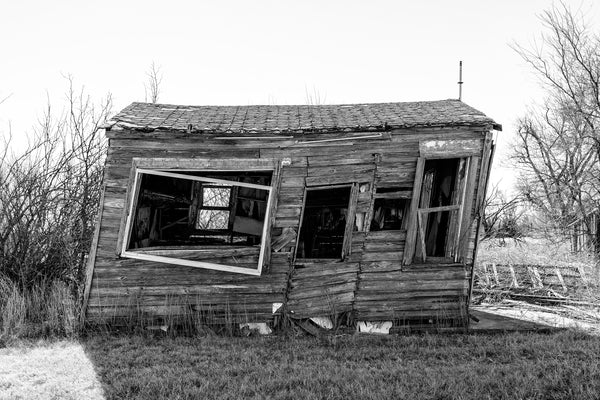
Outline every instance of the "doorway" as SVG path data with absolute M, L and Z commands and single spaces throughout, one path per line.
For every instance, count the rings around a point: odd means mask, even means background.
M 307 189 L 299 238 L 296 254 L 296 258 L 307 259 L 341 259 L 343 254 L 344 239 L 346 230 L 351 190 L 350 186 Z

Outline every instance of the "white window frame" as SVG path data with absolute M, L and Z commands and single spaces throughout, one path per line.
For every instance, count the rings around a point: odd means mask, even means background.
M 277 173 L 274 160 L 237 160 L 226 163 L 227 168 L 218 168 L 224 163 L 223 161 L 188 159 L 190 160 L 175 160 L 171 161 L 163 159 L 134 159 L 127 198 L 126 208 L 127 212 L 119 236 L 118 253 L 121 257 L 198 268 L 258 276 L 262 273 L 263 264 L 267 258 L 266 252 L 270 250 L 268 233 L 271 227 L 271 210 L 274 199 L 274 187 Z M 141 178 L 142 174 L 147 174 L 189 180 L 265 190 L 268 192 L 268 197 L 262 232 L 258 264 L 256 269 L 177 258 L 177 249 L 165 251 L 168 255 L 146 254 L 143 249 L 133 251 L 127 249 L 130 240 L 137 201 L 141 184 Z M 234 172 L 244 170 L 263 171 L 272 172 L 271 186 L 189 175 L 177 173 L 195 171 L 208 173 L 215 172 Z M 214 252 L 218 258 L 219 249 L 213 247 L 205 249 L 199 249 L 198 252 Z

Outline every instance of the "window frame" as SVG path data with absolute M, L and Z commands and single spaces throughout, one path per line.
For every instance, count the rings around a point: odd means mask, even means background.
M 268 159 L 238 159 L 234 160 L 186 159 L 133 158 L 124 211 L 119 231 L 117 247 L 117 255 L 126 258 L 164 263 L 174 265 L 236 273 L 257 276 L 261 275 L 264 265 L 269 260 L 270 244 L 270 231 L 273 218 L 275 203 L 275 189 L 278 185 L 280 167 L 278 160 Z M 268 191 L 268 196 L 261 238 L 258 263 L 256 270 L 232 265 L 221 264 L 177 258 L 177 249 L 162 251 L 163 255 L 158 255 L 145 253 L 143 249 L 129 250 L 127 248 L 131 235 L 141 184 L 141 178 L 143 174 L 147 174 L 232 186 L 245 187 Z M 182 174 L 177 172 L 191 172 L 192 171 L 211 173 L 216 172 L 257 171 L 272 173 L 270 186 L 264 185 Z M 206 250 L 199 248 L 198 252 L 214 252 L 217 259 L 219 249 L 212 246 L 206 246 Z
M 444 264 L 464 262 L 468 243 L 468 234 L 473 220 L 471 213 L 473 193 L 480 153 L 468 152 L 463 153 L 441 154 L 434 154 L 425 153 L 418 156 L 412 197 L 408 217 L 409 217 L 403 261 L 403 265 L 410 265 L 414 263 L 414 259 L 417 254 L 417 241 L 420 241 L 423 264 Z M 443 159 L 454 159 L 465 160 L 465 175 L 461 183 L 462 187 L 458 188 L 461 192 L 456 204 L 446 206 L 421 208 L 420 205 L 425 163 L 429 160 L 440 160 Z M 455 250 L 451 261 L 440 261 L 438 257 L 428 257 L 425 252 L 424 243 L 425 228 L 423 224 L 424 216 L 433 213 L 446 211 L 457 212 L 457 223 L 453 246 Z

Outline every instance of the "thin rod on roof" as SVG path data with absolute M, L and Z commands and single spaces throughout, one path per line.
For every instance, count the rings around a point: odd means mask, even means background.
M 459 79 L 458 83 L 459 87 L 459 93 L 458 100 L 461 101 L 462 99 L 462 83 L 463 85 L 462 76 L 462 61 L 459 61 Z

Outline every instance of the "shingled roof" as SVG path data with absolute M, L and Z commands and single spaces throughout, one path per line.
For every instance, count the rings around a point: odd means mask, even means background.
M 181 131 L 193 133 L 297 133 L 362 131 L 377 131 L 401 128 L 463 126 L 491 127 L 501 131 L 501 126 L 481 112 L 457 99 L 435 101 L 361 104 L 329 105 L 268 105 L 246 106 L 188 106 L 144 103 L 134 102 L 112 118 L 105 127 L 112 130 L 133 130 L 145 132 L 158 131 Z

